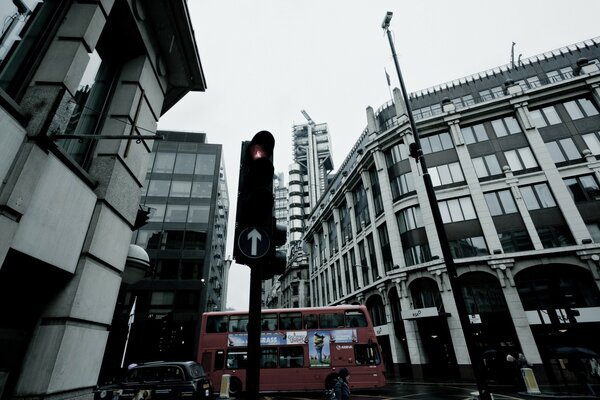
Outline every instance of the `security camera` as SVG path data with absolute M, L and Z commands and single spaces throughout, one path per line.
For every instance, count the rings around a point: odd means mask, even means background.
M 389 11 L 386 14 L 382 23 L 382 27 L 383 29 L 387 29 L 388 28 L 392 18 L 393 14 L 393 12 Z
M 16 6 L 19 14 L 24 15 L 28 15 L 32 12 L 31 11 L 23 1 L 24 0 L 12 0 L 14 5 Z

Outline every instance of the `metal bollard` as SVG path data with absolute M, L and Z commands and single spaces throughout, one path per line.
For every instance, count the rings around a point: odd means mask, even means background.
M 222 375 L 219 398 L 222 399 L 229 399 L 230 380 L 231 376 L 231 375 L 227 374 L 223 374 L 225 375 Z

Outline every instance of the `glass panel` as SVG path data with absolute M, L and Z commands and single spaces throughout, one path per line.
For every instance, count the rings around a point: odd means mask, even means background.
M 485 199 L 489 210 L 491 215 L 493 216 L 502 215 L 503 213 L 502 209 L 498 200 L 496 193 L 486 193 L 485 195 Z
M 565 139 L 560 139 L 560 143 L 567 157 L 567 159 L 572 160 L 580 159 L 581 155 L 578 150 L 573 141 L 570 137 Z
M 540 128 L 547 126 L 547 125 L 542 115 L 540 110 L 530 110 L 530 114 L 529 114 L 531 122 L 535 127 Z
M 444 132 L 439 135 L 443 150 L 444 149 L 449 149 L 453 147 L 453 143 L 450 135 L 449 132 Z
M 472 159 L 473 164 L 477 177 L 480 178 L 487 177 L 489 174 L 485 165 L 482 157 L 480 157 Z
M 441 165 L 437 167 L 437 168 L 441 183 L 442 184 L 449 184 L 453 182 L 452 179 L 448 165 Z
M 558 124 L 562 122 L 554 106 L 550 106 L 542 109 L 547 119 L 549 124 L 552 125 Z
M 169 190 L 171 182 L 167 180 L 156 180 L 154 179 L 150 181 L 147 196 L 160 196 L 167 197 L 169 193 Z
M 301 329 L 301 313 L 281 313 L 279 316 L 280 329 L 285 330 L 297 330 Z
M 192 183 L 189 181 L 172 181 L 171 188 L 170 196 L 175 197 L 189 197 Z
M 164 217 L 166 206 L 165 204 L 144 204 L 148 207 L 152 208 L 150 215 L 149 222 L 162 222 Z
M 277 330 L 278 328 L 277 314 L 262 314 L 261 317 L 261 330 L 264 331 L 270 331 Z
M 504 119 L 508 128 L 509 133 L 513 134 L 522 132 L 521 131 L 521 130 L 516 118 L 512 117 L 508 117 Z
M 462 212 L 460 206 L 458 199 L 447 200 L 447 202 L 450 213 L 451 218 L 453 222 L 455 222 L 463 220 Z
M 216 155 L 212 154 L 197 154 L 196 166 L 195 167 L 195 174 L 206 175 L 213 175 L 215 168 Z
M 442 145 L 439 135 L 434 135 L 429 138 L 430 140 L 431 148 L 432 152 L 435 152 L 443 150 Z
M 475 143 L 475 138 L 471 127 L 467 127 L 465 128 L 461 128 L 461 132 L 465 141 L 466 144 L 470 144 Z
M 453 182 L 459 182 L 464 181 L 464 177 L 461 169 L 459 163 L 455 163 L 449 164 L 449 167 Z
M 565 161 L 564 155 L 562 153 L 557 143 L 555 142 L 547 142 L 546 145 L 548 149 L 552 159 L 554 163 L 559 163 Z
M 579 99 L 579 103 L 587 116 L 589 117 L 590 116 L 597 115 L 598 111 L 590 100 L 586 99 Z
M 486 163 L 488 168 L 489 172 L 490 175 L 494 175 L 501 174 L 502 170 L 498 162 L 496 155 L 492 154 L 484 157 Z
M 208 223 L 209 213 L 209 206 L 190 205 L 190 210 L 187 222 L 194 223 Z
M 488 139 L 488 137 L 484 127 L 483 124 L 478 124 L 473 126 L 473 130 L 474 130 L 477 141 L 484 141 Z
M 428 168 L 428 172 L 430 175 L 432 181 L 432 185 L 434 186 L 438 186 L 441 184 L 439 175 L 436 167 L 430 167 L 432 168 Z
M 518 210 L 515 203 L 511 193 L 509 190 L 503 190 L 498 192 L 498 196 L 502 205 L 505 214 L 516 213 Z
M 550 207 L 554 207 L 557 205 L 556 204 L 551 193 L 549 188 L 547 184 L 540 184 L 534 186 L 537 193 L 539 197 L 541 205 L 544 208 Z
M 537 198 L 536 198 L 532 188 L 530 186 L 526 186 L 520 188 L 521 193 L 524 200 L 529 211 L 530 210 L 536 210 L 540 208 Z
M 174 171 L 175 173 L 184 174 L 192 174 L 194 170 L 194 166 L 196 155 L 194 154 L 182 153 L 178 153 L 176 159 Z
M 600 154 L 600 141 L 596 135 L 598 134 L 594 133 L 591 133 L 589 134 L 583 135 L 583 138 L 588 148 L 592 153 L 596 155 Z
M 449 209 L 448 210 L 448 205 L 446 201 L 442 201 L 444 202 L 439 202 L 439 208 L 443 222 L 444 223 L 448 223 L 452 222 L 452 221 Z
M 465 220 L 474 219 L 477 217 L 470 197 L 463 197 L 459 199 L 462 209 L 463 215 Z
M 166 211 L 165 222 L 185 222 L 187 214 L 187 205 L 167 205 Z
M 491 121 L 493 128 L 497 137 L 502 137 L 507 135 L 507 132 L 502 120 L 495 120 Z
M 169 173 L 173 172 L 173 170 L 175 159 L 175 153 L 157 153 L 156 155 L 153 172 L 158 173 Z
M 574 120 L 579 119 L 584 117 L 584 116 L 582 112 L 577 105 L 575 101 L 571 101 L 564 103 L 565 108 L 567 111 L 570 117 Z
M 532 168 L 537 167 L 537 163 L 530 148 L 528 147 L 523 147 L 525 148 L 518 149 L 519 154 L 522 160 L 525 167 L 526 168 Z
M 211 198 L 212 192 L 212 182 L 194 182 L 192 186 L 192 197 L 195 198 Z

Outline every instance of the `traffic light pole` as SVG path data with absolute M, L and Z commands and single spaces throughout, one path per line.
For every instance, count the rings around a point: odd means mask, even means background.
M 404 83 L 389 26 L 392 14 L 388 12 L 382 26 L 387 34 L 400 84 L 401 90 L 414 140 L 415 149 L 410 153 L 421 165 L 423 179 L 429 204 L 432 212 L 437 235 L 439 239 L 452 293 L 456 304 L 457 312 L 462 328 L 474 375 L 479 393 L 479 400 L 492 400 L 485 377 L 480 355 L 471 333 L 470 322 L 455 265 L 447 237 L 430 175 L 427 168 L 420 141 L 406 89 Z
M 246 374 L 246 400 L 259 400 L 260 376 L 260 360 L 261 310 L 262 270 L 259 266 L 252 266 L 250 270 L 249 316 L 248 327 L 248 356 Z

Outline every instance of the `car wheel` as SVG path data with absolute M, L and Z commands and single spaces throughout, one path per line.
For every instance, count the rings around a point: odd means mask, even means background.
M 229 395 L 231 396 L 235 396 L 241 393 L 242 391 L 242 385 L 241 381 L 237 378 L 236 377 L 232 377 L 230 381 L 229 391 Z

